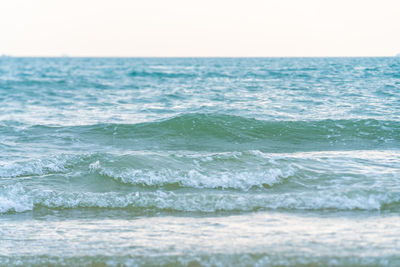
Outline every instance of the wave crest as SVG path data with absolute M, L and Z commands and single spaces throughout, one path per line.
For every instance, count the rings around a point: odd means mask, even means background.
M 78 140 L 83 143 L 95 143 L 99 145 L 106 145 L 144 150 L 185 150 L 208 151 L 225 151 L 258 150 L 269 152 L 284 152 L 334 150 L 392 148 L 400 145 L 400 122 L 394 121 L 380 121 L 371 119 L 361 120 L 332 120 L 310 121 L 265 121 L 235 116 L 216 114 L 186 114 L 161 121 L 132 124 L 101 124 L 85 126 L 59 127 L 35 126 L 28 129 L 30 135 L 47 133 L 50 137 L 53 134 L 59 138 L 64 133 L 70 139 Z

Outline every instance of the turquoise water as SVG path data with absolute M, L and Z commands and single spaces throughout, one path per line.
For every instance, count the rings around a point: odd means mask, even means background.
M 0 58 L 0 266 L 336 266 L 400 266 L 400 58 L 185 58 Z

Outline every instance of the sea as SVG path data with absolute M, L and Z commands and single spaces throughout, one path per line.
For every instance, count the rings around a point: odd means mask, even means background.
M 1 57 L 0 62 L 0 266 L 400 266 L 400 58 L 68 58 L 25 58 Z

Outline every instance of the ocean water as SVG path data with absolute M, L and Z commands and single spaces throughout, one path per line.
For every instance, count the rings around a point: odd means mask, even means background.
M 400 266 L 400 58 L 71 58 L 4 58 L 0 62 L 0 266 Z

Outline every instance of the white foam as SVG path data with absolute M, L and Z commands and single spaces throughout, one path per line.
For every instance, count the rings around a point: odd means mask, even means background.
M 305 210 L 322 210 L 326 209 L 341 210 L 380 210 L 386 204 L 396 203 L 400 202 L 400 193 L 391 193 L 339 192 L 330 192 L 326 191 L 316 192 L 297 192 L 280 194 L 276 193 L 255 193 L 199 192 L 182 193 L 160 190 L 152 192 L 131 192 L 127 193 L 115 192 L 98 193 L 90 192 L 61 192 L 49 190 L 45 191 L 36 189 L 28 191 L 18 184 L 1 189 L 0 200 L 0 209 L 2 213 L 10 211 L 22 212 L 33 209 L 33 205 L 39 205 L 51 208 L 76 208 L 81 207 L 114 208 L 125 208 L 154 209 L 183 211 L 202 212 L 231 211 L 244 211 L 276 209 Z
M 33 208 L 33 200 L 31 196 L 30 197 L 20 183 L 17 183 L 13 185 L 4 186 L 0 187 L 0 213 L 4 213 L 12 211 L 18 212 L 22 212 L 34 209 Z
M 15 162 L 5 163 L 0 166 L 0 178 L 14 177 L 29 176 L 38 176 L 50 173 L 57 173 L 66 171 L 66 166 L 68 159 L 69 161 L 70 156 L 62 155 L 54 156 L 49 158 L 28 160 L 26 161 Z
M 200 188 L 237 189 L 247 191 L 251 188 L 256 187 L 261 188 L 267 185 L 270 186 L 281 183 L 290 176 L 294 175 L 296 171 L 293 167 L 289 166 L 285 168 L 272 168 L 254 171 L 239 171 L 223 170 L 206 172 L 194 164 L 197 169 L 183 170 L 166 169 L 156 170 L 126 168 L 122 170 L 114 168 L 108 168 L 102 167 L 99 160 L 90 164 L 89 168 L 92 172 L 96 171 L 100 174 L 120 181 L 126 183 L 137 185 L 158 186 L 162 186 L 170 184 L 178 184 L 184 187 Z

